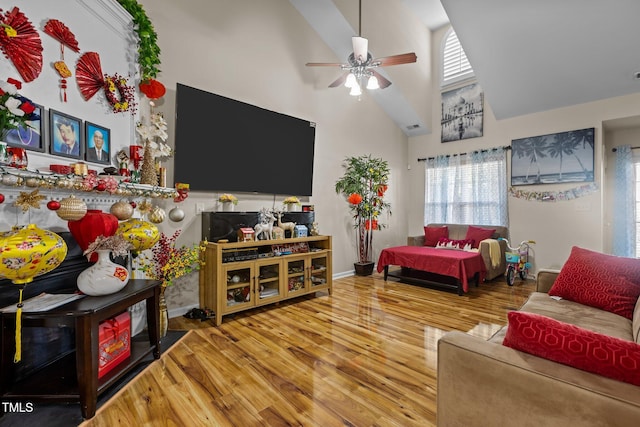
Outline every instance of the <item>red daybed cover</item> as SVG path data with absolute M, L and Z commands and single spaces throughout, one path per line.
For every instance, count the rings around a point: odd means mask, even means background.
M 442 249 L 438 249 L 433 247 L 417 246 L 399 246 L 382 250 L 377 265 L 377 270 L 380 274 L 386 265 L 395 265 L 453 277 L 461 281 L 464 292 L 468 292 L 468 278 L 473 277 L 476 273 L 480 273 L 480 281 L 483 281 L 486 274 L 486 268 L 481 255 L 477 252 L 469 252 L 460 250 Z

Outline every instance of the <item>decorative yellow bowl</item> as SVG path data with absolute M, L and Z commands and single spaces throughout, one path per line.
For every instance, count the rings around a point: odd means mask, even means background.
M 153 224 L 138 218 L 133 218 L 120 223 L 116 232 L 121 234 L 124 238 L 132 244 L 134 252 L 149 249 L 155 245 L 159 239 L 160 235 L 158 228 Z
M 0 278 L 10 280 L 16 284 L 26 284 L 31 282 L 33 278 L 48 272 L 59 266 L 65 258 L 68 250 L 66 243 L 60 236 L 53 232 L 39 228 L 34 223 L 23 227 L 17 227 L 7 232 L 0 232 Z

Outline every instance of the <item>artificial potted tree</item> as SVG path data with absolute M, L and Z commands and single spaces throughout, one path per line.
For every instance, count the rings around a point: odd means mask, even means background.
M 378 219 L 385 210 L 390 215 L 390 204 L 384 201 L 384 196 L 388 186 L 389 167 L 387 161 L 380 158 L 373 158 L 370 154 L 356 157 L 347 157 L 343 164 L 345 170 L 344 174 L 335 184 L 336 193 L 341 194 L 345 197 L 353 214 L 354 224 L 357 233 L 358 261 L 353 264 L 357 275 L 370 275 L 373 271 L 373 232 L 385 226 Z

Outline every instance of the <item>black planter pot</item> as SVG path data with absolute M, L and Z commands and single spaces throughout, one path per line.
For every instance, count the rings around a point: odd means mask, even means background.
M 363 276 L 367 276 L 373 274 L 374 262 L 356 262 L 355 264 L 354 262 L 354 267 L 356 275 Z

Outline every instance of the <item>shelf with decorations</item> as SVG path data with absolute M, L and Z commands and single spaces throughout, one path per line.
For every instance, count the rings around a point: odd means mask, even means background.
M 152 198 L 175 198 L 179 196 L 178 190 L 172 188 L 126 182 L 121 180 L 122 177 L 109 175 L 91 175 L 61 174 L 45 171 L 15 168 L 7 166 L 0 166 L 0 183 L 5 190 L 19 190 L 24 187 L 44 189 L 51 191 L 89 193 L 118 197 L 122 196 Z

